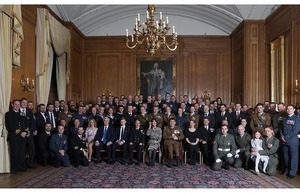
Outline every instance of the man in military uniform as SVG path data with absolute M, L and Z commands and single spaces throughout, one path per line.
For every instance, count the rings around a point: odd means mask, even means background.
M 248 133 L 245 132 L 245 128 L 243 125 L 239 125 L 238 128 L 238 132 L 235 136 L 235 140 L 237 147 L 236 153 L 234 157 L 235 157 L 234 167 L 238 168 L 244 166 L 245 170 L 249 170 L 250 149 L 250 145 L 251 137 Z
M 175 150 L 175 165 L 177 166 L 179 165 L 179 161 L 180 147 L 184 138 L 184 135 L 182 129 L 178 126 L 176 124 L 176 120 L 173 118 L 172 117 L 169 121 L 169 126 L 168 126 L 164 129 L 163 134 L 164 143 L 168 156 L 169 160 L 167 164 L 168 167 L 172 167 L 173 153 Z
M 140 115 L 139 113 L 136 117 L 136 119 L 140 121 L 141 125 L 144 130 L 148 129 L 149 123 L 151 118 L 152 118 L 150 114 L 147 113 L 145 106 L 141 106 L 140 109 Z
M 259 103 L 256 106 L 256 112 L 252 115 L 250 123 L 250 128 L 251 126 L 252 133 L 258 131 L 262 134 L 260 135 L 264 135 L 264 128 L 271 125 L 271 118 L 269 114 L 264 112 L 264 108 L 263 104 Z
M 159 113 L 159 107 L 157 106 L 153 106 L 153 114 L 152 112 L 150 121 L 154 118 L 155 118 L 157 122 L 157 126 L 163 129 L 163 125 L 164 121 L 163 122 L 163 117 L 162 113 Z
M 139 165 L 142 157 L 142 153 L 144 149 L 145 145 L 145 131 L 146 130 L 142 129 L 140 121 L 136 119 L 135 124 L 135 126 L 131 128 L 129 138 L 129 142 L 128 146 L 129 152 L 129 165 L 132 165 L 133 163 L 133 151 L 137 149 L 138 153 L 137 165 Z
M 284 174 L 286 174 L 290 179 L 294 178 L 297 173 L 298 169 L 298 164 L 299 154 L 298 150 L 299 146 L 299 141 L 298 134 L 300 130 L 300 121 L 299 117 L 294 114 L 295 113 L 295 109 L 293 105 L 288 105 L 287 108 L 288 117 L 284 118 L 283 123 L 284 127 L 280 129 L 281 140 L 283 145 L 283 150 L 285 165 L 285 170 Z
M 260 155 L 267 155 L 269 158 L 268 167 L 267 165 L 267 170 L 266 170 L 268 175 L 275 175 L 277 170 L 277 166 L 279 162 L 278 159 L 277 151 L 280 144 L 280 142 L 275 136 L 275 134 L 273 128 L 270 126 L 268 126 L 264 128 L 265 136 L 267 136 L 263 138 L 263 150 L 259 150 L 256 148 L 252 148 L 251 151 L 254 152 L 259 152 Z M 262 165 L 260 161 L 259 168 L 262 169 Z
M 175 114 L 171 112 L 172 110 L 170 106 L 167 106 L 166 109 L 166 111 L 163 116 L 164 124 L 164 126 L 167 126 L 169 123 L 170 118 L 176 118 Z
M 28 122 L 25 115 L 21 113 L 20 112 L 20 101 L 18 100 L 13 100 L 12 105 L 12 109 L 11 109 L 6 113 L 5 117 L 5 121 L 6 127 L 8 130 L 8 138 L 10 149 L 10 172 L 13 173 L 17 173 L 20 171 L 26 171 L 27 169 L 25 158 L 26 137 L 30 132 Z
M 237 148 L 235 143 L 234 136 L 230 134 L 228 134 L 228 126 L 226 125 L 222 125 L 221 130 L 221 134 L 217 134 L 213 142 L 213 153 L 215 161 L 213 165 L 213 170 L 220 170 L 223 166 L 225 169 L 229 169 L 229 165 L 232 165 L 234 162 L 234 156 L 236 153 L 236 148 Z

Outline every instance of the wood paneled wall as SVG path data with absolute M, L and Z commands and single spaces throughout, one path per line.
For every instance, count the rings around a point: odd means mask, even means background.
M 286 86 L 287 92 L 286 97 L 287 103 L 295 103 L 300 101 L 300 93 L 295 93 L 295 79 L 300 80 L 300 45 L 300 6 L 281 6 L 264 21 L 243 21 L 230 36 L 179 36 L 179 48 L 174 52 L 166 52 L 153 56 L 160 58 L 175 58 L 176 68 L 176 96 L 187 94 L 190 98 L 206 91 L 210 92 L 212 99 L 220 97 L 227 103 L 231 101 L 254 105 L 270 98 L 270 42 L 274 40 L 281 35 L 285 35 L 286 39 Z M 71 23 L 63 23 L 70 29 L 72 38 L 71 43 L 71 73 L 70 82 L 67 88 L 67 99 L 82 100 L 86 102 L 94 102 L 96 96 L 108 91 L 115 95 L 123 95 L 136 94 L 137 90 L 137 59 L 148 57 L 142 47 L 136 50 L 131 50 L 126 47 L 124 37 L 86 37 Z M 24 41 L 21 46 L 21 67 L 13 70 L 12 99 L 16 98 L 25 97 L 35 102 L 35 93 L 22 92 L 20 88 L 20 80 L 21 74 L 25 73 L 27 77 L 34 78 L 35 72 L 35 66 L 36 42 L 35 38 L 36 8 L 44 6 L 32 5 L 22 5 Z
M 12 76 L 12 85 L 11 100 L 15 99 L 19 99 L 23 97 L 34 102 L 36 101 L 35 92 L 22 92 L 20 85 L 20 81 L 21 75 L 25 74 L 30 80 L 35 78 L 36 48 L 35 26 L 36 24 L 36 6 L 32 5 L 25 5 L 21 7 L 22 12 L 23 28 L 24 40 L 21 44 L 21 53 L 20 62 L 21 66 L 13 69 Z
M 213 99 L 220 97 L 226 102 L 229 103 L 231 99 L 231 45 L 229 37 L 221 36 L 180 36 L 178 49 L 174 52 L 166 52 L 163 54 L 155 54 L 154 58 L 175 58 L 176 68 L 176 96 L 186 94 L 190 97 L 196 95 L 200 96 L 204 91 L 208 91 Z M 89 102 L 93 102 L 97 96 L 108 91 L 114 95 L 135 95 L 137 92 L 137 62 L 139 58 L 149 57 L 142 49 L 138 50 L 131 50 L 127 48 L 124 41 L 124 37 L 86 37 L 84 44 L 84 57 L 82 69 L 83 79 L 83 101 Z
M 300 52 L 300 5 L 295 5 L 291 6 L 282 6 L 278 8 L 275 12 L 266 19 L 266 42 L 268 51 L 266 53 L 266 57 L 268 65 L 270 57 L 269 47 L 270 43 L 283 34 L 285 38 L 285 75 L 286 81 L 285 86 L 287 93 L 283 95 L 285 96 L 286 104 L 295 104 L 300 102 L 300 93 L 296 93 L 295 87 L 295 82 L 296 78 L 299 82 L 300 76 L 300 56 L 299 58 Z

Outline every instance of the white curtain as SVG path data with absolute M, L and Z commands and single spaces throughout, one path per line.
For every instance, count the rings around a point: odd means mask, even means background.
M 53 64 L 53 52 L 51 44 L 53 45 L 53 48 L 57 56 L 58 56 L 56 65 L 57 69 L 57 81 L 58 93 L 59 99 L 65 99 L 66 95 L 66 84 L 68 80 L 69 72 L 70 61 L 68 57 L 70 54 L 70 31 L 66 28 L 59 22 L 49 13 L 47 9 L 41 8 L 37 8 L 37 24 L 36 28 L 37 42 L 36 71 L 37 81 L 37 103 L 42 103 L 47 104 L 50 90 L 50 86 L 51 76 Z
M 0 126 L 1 135 L 0 140 L 0 173 L 6 173 L 10 171 L 10 165 L 8 148 L 7 137 L 7 130 L 4 123 L 5 121 L 5 113 L 9 110 L 9 106 L 11 94 L 12 74 L 12 34 L 11 30 L 12 24 L 12 19 L 4 13 L 0 11 L 0 70 L 1 74 L 0 81 Z
M 8 132 L 5 126 L 5 114 L 9 109 L 10 100 L 11 96 L 12 78 L 12 70 L 13 66 L 20 66 L 20 51 L 21 43 L 24 38 L 23 33 L 22 22 L 21 5 L 4 5 L 0 7 L 0 74 L 1 72 L 0 81 L 0 136 L 0 173 L 5 173 L 10 172 L 10 164 L 9 151 L 7 139 Z

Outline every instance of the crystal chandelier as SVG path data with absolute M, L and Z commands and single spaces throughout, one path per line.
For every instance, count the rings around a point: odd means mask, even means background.
M 131 49 L 134 49 L 138 45 L 144 44 L 145 49 L 149 55 L 153 56 L 156 50 L 160 49 L 161 51 L 167 48 L 171 51 L 175 51 L 178 45 L 177 38 L 177 32 L 175 32 L 175 26 L 173 26 L 171 40 L 169 44 L 166 40 L 166 37 L 170 28 L 168 18 L 167 16 L 165 22 L 162 17 L 162 12 L 160 12 L 159 19 L 155 22 L 154 15 L 155 17 L 156 5 L 149 5 L 146 13 L 146 22 L 141 24 L 140 19 L 140 14 L 137 16 L 134 29 L 135 33 L 131 35 L 131 39 L 128 35 L 128 29 L 126 29 L 126 46 Z

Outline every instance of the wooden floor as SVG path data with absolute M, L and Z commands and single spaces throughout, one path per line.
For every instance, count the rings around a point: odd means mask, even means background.
M 0 188 L 12 188 L 18 183 L 26 180 L 29 178 L 33 177 L 39 172 L 45 169 L 45 167 L 39 166 L 35 169 L 31 169 L 25 172 L 23 172 L 16 174 L 9 174 L 11 173 L 4 174 L 0 174 Z M 287 179 L 285 175 L 282 175 L 278 172 L 275 176 L 284 181 L 296 187 L 296 188 L 300 188 L 300 174 L 298 174 L 295 178 L 291 179 Z

